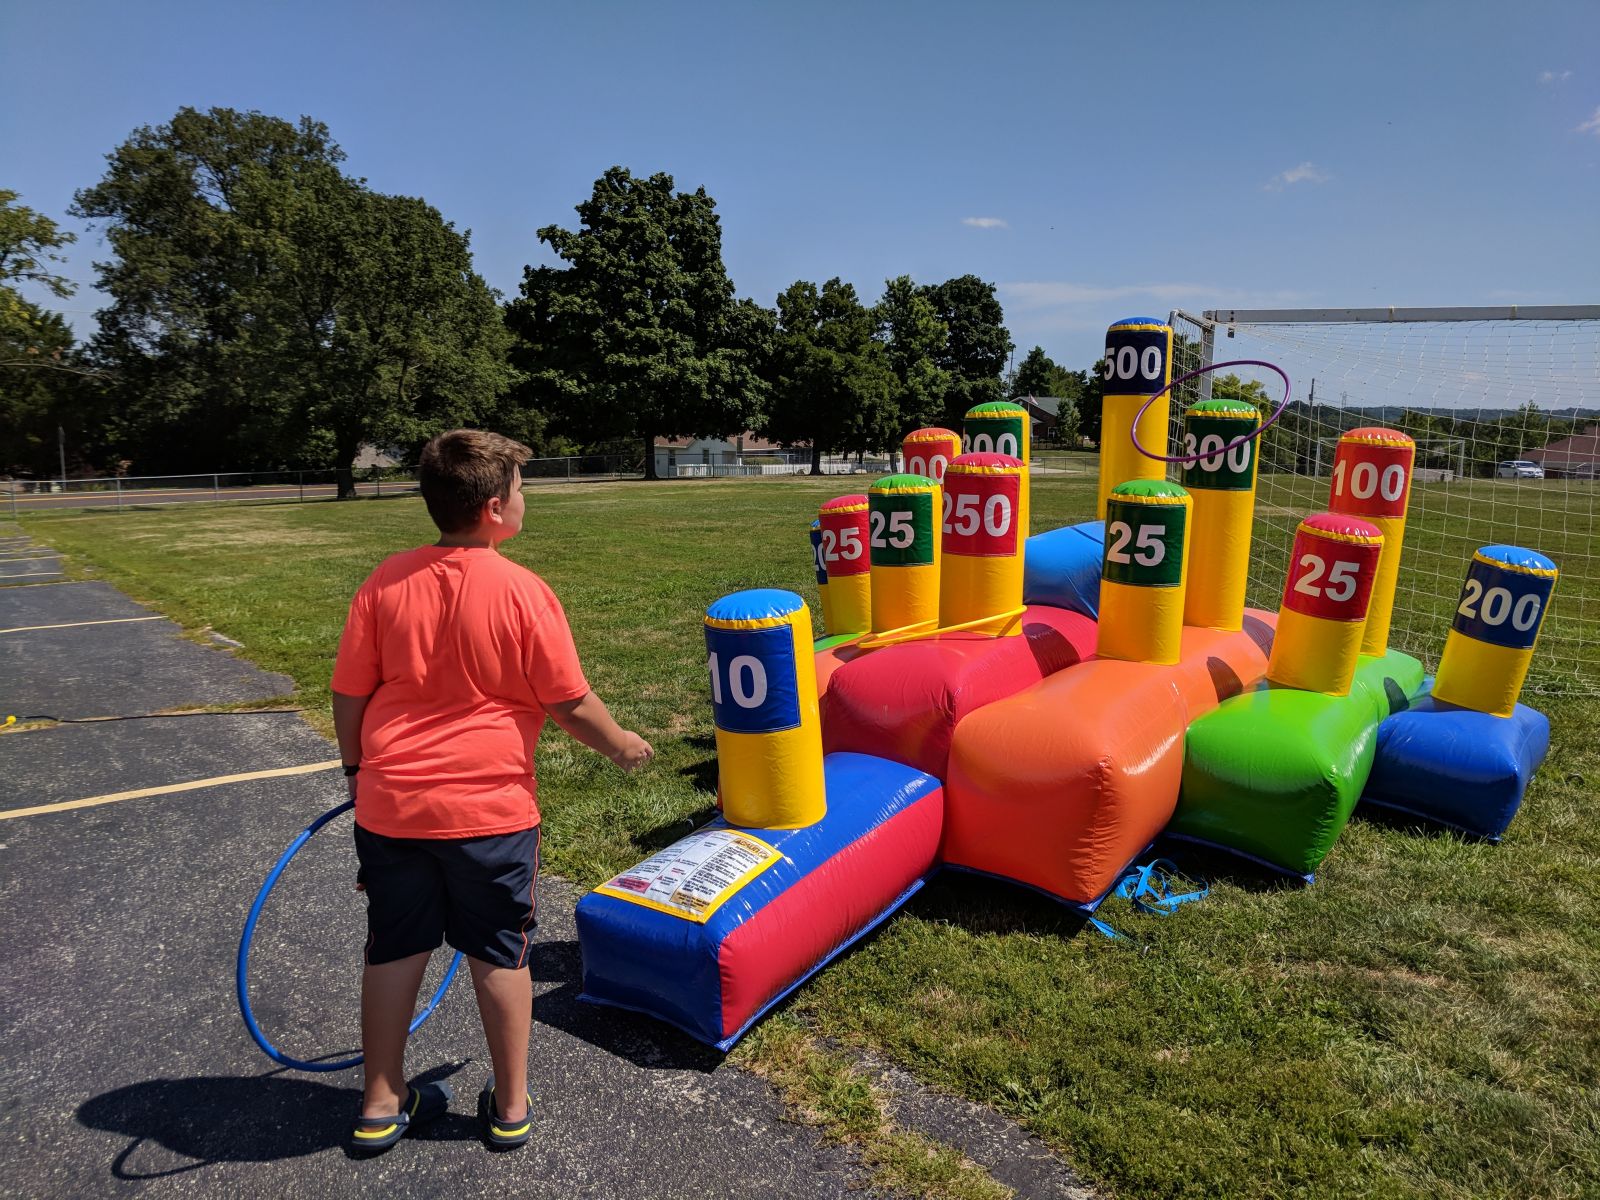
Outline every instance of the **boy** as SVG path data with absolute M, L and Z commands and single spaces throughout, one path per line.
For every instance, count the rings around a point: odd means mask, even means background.
M 482 1102 L 491 1146 L 513 1149 L 529 1139 L 527 1060 L 533 998 L 528 959 L 539 845 L 533 754 L 545 717 L 629 772 L 653 757 L 649 743 L 618 726 L 585 680 L 561 604 L 540 577 L 500 556 L 497 546 L 520 531 L 525 506 L 519 469 L 532 453 L 519 443 L 495 434 L 456 429 L 429 441 L 420 459 L 421 494 L 441 535 L 437 543 L 388 557 L 366 580 L 351 603 L 332 681 L 335 728 L 356 815 L 359 885 L 368 895 L 368 926 L 361 1006 L 366 1088 L 349 1145 L 364 1152 L 387 1148 L 418 1124 L 443 1114 L 453 1094 L 446 1084 L 407 1085 L 402 1067 L 407 1031 L 429 955 L 443 940 L 466 955 L 493 1067 Z

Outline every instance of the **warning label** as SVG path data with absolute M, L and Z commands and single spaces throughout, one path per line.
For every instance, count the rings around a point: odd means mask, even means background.
M 737 830 L 717 829 L 694 833 L 598 887 L 596 891 L 700 923 L 705 922 L 732 894 L 783 856 L 776 848 L 757 838 Z

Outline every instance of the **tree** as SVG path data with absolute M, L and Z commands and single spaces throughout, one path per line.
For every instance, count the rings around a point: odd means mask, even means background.
M 948 337 L 945 350 L 936 359 L 937 365 L 947 372 L 950 380 L 944 403 L 945 423 L 959 430 L 966 412 L 975 405 L 1003 399 L 1002 373 L 1013 344 L 1003 324 L 1003 311 L 993 285 L 969 274 L 922 289 L 946 328 Z
M 886 349 L 888 362 L 896 380 L 893 402 L 896 410 L 894 423 L 899 436 L 943 420 L 946 397 L 951 387 L 951 375 L 938 362 L 947 349 L 949 334 L 927 295 L 916 287 L 909 275 L 886 281 L 885 292 L 874 311 L 878 337 Z
M 76 196 L 75 214 L 104 222 L 114 258 L 96 266 L 111 304 L 100 313 L 95 356 L 116 368 L 131 448 L 144 466 L 190 468 L 198 454 L 212 470 L 336 461 L 342 495 L 354 494 L 349 467 L 362 442 L 411 447 L 443 428 L 493 417 L 514 375 L 506 363 L 507 338 L 493 292 L 472 269 L 469 240 L 422 200 L 378 194 L 340 171 L 344 156 L 323 125 L 303 116 L 297 125 L 259 113 L 182 108 L 168 125 L 140 128 L 109 156 L 105 178 Z
M 772 439 L 788 445 L 809 441 L 812 452 L 811 474 L 821 474 L 821 455 L 831 451 L 862 451 L 884 447 L 897 436 L 896 381 L 885 346 L 875 338 L 876 317 L 860 303 L 852 286 L 834 277 L 821 287 L 799 280 L 778 297 L 777 329 L 772 358 L 772 402 L 762 430 Z
M 1076 373 L 1084 383 L 1079 403 L 1079 435 L 1090 440 L 1098 449 L 1101 440 L 1104 388 L 1103 359 L 1095 363 L 1088 371 Z
M 530 267 L 506 320 L 519 339 L 516 362 L 530 374 L 523 400 L 548 406 L 558 428 L 589 440 L 631 437 L 642 447 L 647 478 L 655 479 L 654 440 L 659 436 L 724 436 L 753 426 L 764 407 L 766 386 L 760 373 L 765 325 L 749 304 L 737 303 L 722 260 L 720 222 L 705 189 L 676 193 L 670 174 L 639 178 L 617 165 L 596 181 L 591 198 L 577 207 L 579 229 L 545 226 L 537 234 L 568 267 Z
M 1084 373 L 1069 371 L 1051 360 L 1041 347 L 1035 346 L 1027 355 L 1010 380 L 1010 396 L 1014 399 L 1021 397 L 1047 397 L 1057 399 L 1057 439 L 1068 444 L 1075 443 L 1079 432 L 1080 406 L 1088 384 Z
M 14 285 L 23 282 L 35 283 L 62 300 L 75 293 L 75 285 L 54 270 L 52 264 L 66 261 L 57 251 L 76 240 L 72 233 L 61 231 L 53 220 L 26 206 L 14 204 L 20 193 L 0 188 L 0 334 L 24 347 L 22 357 L 0 359 L 0 365 L 35 367 L 51 363 L 52 355 L 26 351 L 33 330 L 45 330 L 48 342 L 50 330 L 47 323 L 41 323 L 38 308 L 25 300 Z
M 98 453 L 102 422 L 94 386 L 81 377 L 94 374 L 74 352 L 74 338 L 64 319 L 25 298 L 15 284 L 30 283 L 63 300 L 75 293 L 75 285 L 56 271 L 55 264 L 65 261 L 58 251 L 75 241 L 73 233 L 61 231 L 53 220 L 16 202 L 17 192 L 0 189 L 0 473 L 23 472 L 41 476 L 54 475 L 60 468 L 59 430 L 70 430 L 70 458 L 79 465 Z

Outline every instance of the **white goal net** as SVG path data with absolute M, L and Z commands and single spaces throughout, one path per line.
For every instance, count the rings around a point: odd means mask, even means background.
M 1365 425 L 1402 429 L 1417 441 L 1417 454 L 1390 644 L 1436 667 L 1471 555 L 1479 546 L 1500 543 L 1524 546 L 1553 558 L 1562 570 L 1527 685 L 1534 692 L 1600 695 L 1600 306 L 1537 309 L 1345 310 L 1174 313 L 1174 378 L 1208 363 L 1255 358 L 1279 365 L 1292 379 L 1292 405 L 1262 440 L 1256 530 L 1250 572 L 1249 603 L 1271 610 L 1279 603 L 1293 532 L 1301 517 L 1327 508 L 1334 448 L 1342 432 Z M 1226 368 L 1179 388 L 1173 410 L 1175 438 L 1183 405 L 1206 394 L 1252 398 L 1271 407 L 1282 398 L 1282 383 L 1269 369 Z

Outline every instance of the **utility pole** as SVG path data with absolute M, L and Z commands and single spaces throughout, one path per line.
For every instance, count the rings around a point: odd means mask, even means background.
M 61 492 L 66 493 L 66 473 L 64 443 L 64 427 L 58 423 L 58 448 L 60 459 Z

